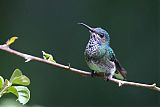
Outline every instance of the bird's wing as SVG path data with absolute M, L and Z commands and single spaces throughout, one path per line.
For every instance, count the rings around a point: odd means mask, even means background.
M 126 76 L 127 72 L 121 65 L 117 59 L 115 58 L 114 62 L 116 66 L 117 71 L 123 76 L 123 79 L 126 79 Z M 115 75 L 116 77 L 116 74 Z
M 115 77 L 123 79 L 126 79 L 126 74 L 127 74 L 126 70 L 122 67 L 115 55 L 112 49 L 110 47 L 108 51 L 109 53 L 108 52 L 109 58 L 109 60 L 114 62 L 116 66 L 116 70 L 119 72 L 116 72 Z M 120 74 L 119 75 L 119 73 L 120 73 Z M 120 76 L 121 76 L 121 77 L 120 78 Z

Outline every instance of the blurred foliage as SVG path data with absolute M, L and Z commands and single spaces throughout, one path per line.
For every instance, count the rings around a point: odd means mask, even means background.
M 12 99 L 7 98 L 2 100 L 1 99 L 0 107 L 45 107 L 43 106 L 35 105 L 33 106 L 28 106 L 30 105 L 26 106 L 28 105 L 22 105 L 14 100 Z

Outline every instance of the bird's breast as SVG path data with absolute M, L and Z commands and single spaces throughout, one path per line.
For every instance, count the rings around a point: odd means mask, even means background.
M 97 41 L 93 40 L 89 40 L 89 41 L 86 47 L 85 52 L 85 56 L 90 57 L 90 58 L 93 57 L 97 57 L 98 56 L 99 48 L 99 43 L 98 45 Z

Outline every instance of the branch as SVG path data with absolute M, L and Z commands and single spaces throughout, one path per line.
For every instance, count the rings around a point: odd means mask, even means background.
M 86 71 L 81 70 L 74 68 L 71 67 L 70 64 L 68 66 L 64 65 L 54 62 L 44 59 L 34 56 L 27 54 L 14 50 L 8 47 L 10 46 L 6 44 L 3 45 L 0 45 L 0 50 L 2 50 L 12 54 L 14 54 L 25 59 L 26 60 L 25 62 L 33 61 L 42 62 L 48 64 L 49 64 L 56 67 L 65 69 L 66 70 L 71 71 L 75 73 L 79 74 L 83 76 L 90 76 L 91 78 L 91 73 Z M 158 91 L 160 92 L 160 88 L 156 86 L 156 84 L 155 83 L 150 85 L 148 84 L 139 83 L 126 81 L 119 80 L 117 79 L 113 78 L 109 80 L 117 84 L 118 84 L 119 87 L 124 85 L 128 86 L 126 85 L 130 86 L 141 87 L 153 90 Z M 103 75 L 97 74 L 96 75 L 98 77 L 102 77 L 103 79 Z

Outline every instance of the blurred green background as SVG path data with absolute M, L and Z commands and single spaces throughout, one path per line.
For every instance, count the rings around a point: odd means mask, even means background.
M 3 44 L 7 39 L 13 35 L 20 37 L 11 47 L 22 52 L 42 57 L 42 50 L 53 54 L 57 62 L 67 65 L 69 62 L 73 68 L 74 67 L 84 70 L 89 70 L 84 60 L 83 53 L 89 37 L 89 33 L 86 29 L 79 25 L 76 24 L 79 22 L 83 22 L 93 27 L 101 27 L 105 29 L 109 32 L 111 39 L 111 44 L 118 58 L 122 64 L 128 71 L 127 80 L 145 83 L 157 83 L 160 87 L 160 74 L 159 63 L 160 59 L 159 54 L 160 36 L 159 29 L 160 21 L 159 0 L 83 0 L 0 0 L 0 44 Z M 76 107 L 74 106 L 99 107 L 105 106 L 112 107 L 160 107 L 160 93 L 142 88 L 132 87 L 124 87 L 120 88 L 112 82 L 105 82 L 103 79 L 82 77 L 71 72 L 45 64 L 37 62 L 33 62 L 25 63 L 23 59 L 14 55 L 1 51 L 0 52 L 0 74 L 5 78 L 9 78 L 15 68 L 21 69 L 25 75 L 27 75 L 31 80 L 31 84 L 29 87 L 31 91 L 31 98 L 27 106 L 41 105 L 46 107 L 53 106 L 63 106 Z M 7 95 L 0 99 L 1 106 L 3 106 L 4 102 L 8 103 L 8 101 L 3 99 L 8 98 L 17 99 L 12 95 Z

